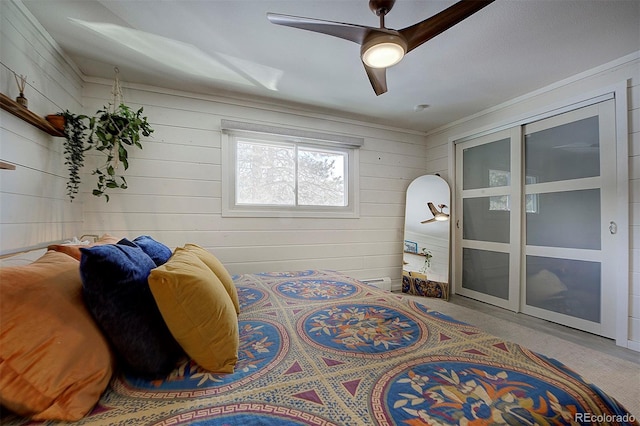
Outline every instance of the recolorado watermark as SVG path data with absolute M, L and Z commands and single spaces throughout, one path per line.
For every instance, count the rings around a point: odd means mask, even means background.
M 590 413 L 575 413 L 574 417 L 574 421 L 582 423 L 606 424 L 613 423 L 626 423 L 630 424 L 634 423 L 636 419 L 634 415 L 629 413 L 622 415 L 603 414 L 597 415 Z

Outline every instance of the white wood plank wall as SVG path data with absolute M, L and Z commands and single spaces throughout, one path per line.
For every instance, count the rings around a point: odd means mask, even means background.
M 0 159 L 16 165 L 16 171 L 0 171 L 0 250 L 4 252 L 89 233 L 109 232 L 130 237 L 148 233 L 173 247 L 189 242 L 199 243 L 215 252 L 234 273 L 309 268 L 329 268 L 344 271 L 360 278 L 391 276 L 398 284 L 400 279 L 405 189 L 412 180 L 423 173 L 425 164 L 424 135 L 330 116 L 256 102 L 207 97 L 146 87 L 127 87 L 126 76 L 121 76 L 125 87 L 125 100 L 133 106 L 143 105 L 155 130 L 142 152 L 132 152 L 132 166 L 127 175 L 130 187 L 125 193 L 113 194 L 109 204 L 90 195 L 92 186 L 84 182 L 81 195 L 72 204 L 67 201 L 65 185 L 66 178 L 61 139 L 52 137 L 2 111 Z M 224 118 L 249 121 L 365 137 L 365 144 L 359 156 L 361 219 L 250 219 L 221 217 L 220 121 Z M 91 113 L 109 101 L 111 81 L 92 80 L 83 92 L 83 78 L 73 63 L 67 60 L 44 30 L 20 3 L 1 1 L 0 6 L 1 31 L 0 90 L 11 97 L 17 96 L 13 72 L 28 75 L 27 96 L 31 110 L 42 116 L 64 110 Z M 90 157 L 84 173 L 86 179 L 95 159 Z
M 104 232 L 131 237 L 148 234 L 172 247 L 190 242 L 200 244 L 215 253 L 232 273 L 297 270 L 311 268 L 326 268 L 346 272 L 358 278 L 391 277 L 399 289 L 401 271 L 405 192 L 409 182 L 424 173 L 425 162 L 424 135 L 358 122 L 255 102 L 209 97 L 123 83 L 124 100 L 133 107 L 144 106 L 144 111 L 155 131 L 143 144 L 145 149 L 130 151 L 131 165 L 127 173 L 129 188 L 124 192 L 112 194 L 109 203 L 90 195 L 88 186 L 84 186 L 84 233 L 98 234 Z M 360 219 L 288 218 L 230 218 L 221 216 L 221 118 L 362 137 L 366 140 L 360 151 Z M 85 85 L 84 101 L 88 110 L 94 111 L 110 100 L 111 81 L 93 80 Z
M 631 251 L 630 260 L 630 273 L 631 279 L 629 309 L 630 314 L 629 323 L 629 338 L 635 350 L 640 351 L 640 63 L 636 63 L 636 75 L 630 82 L 628 90 L 629 112 L 629 164 L 630 192 L 629 196 L 630 202 L 630 247 Z
M 80 232 L 82 219 L 81 205 L 68 203 L 66 196 L 66 172 L 62 155 L 62 138 L 55 138 L 17 118 L 4 110 L 0 110 L 0 160 L 16 165 L 16 170 L 0 170 L 0 252 L 4 253 L 44 242 L 60 240 Z M 66 109 L 77 110 L 81 104 L 81 79 L 75 68 L 57 51 L 39 25 L 29 19 L 30 15 L 20 6 L 8 1 L 0 1 L 0 92 L 13 99 L 19 94 L 13 72 L 28 76 L 25 91 L 29 110 L 41 116 L 58 112 Z
M 630 250 L 629 265 L 629 297 L 628 347 L 640 351 L 640 57 L 640 51 L 613 62 L 583 73 L 530 94 L 494 107 L 431 132 L 427 135 L 426 164 L 428 173 L 439 173 L 454 187 L 453 179 L 449 177 L 450 160 L 449 155 L 449 141 L 477 130 L 487 130 L 520 119 L 551 105 L 556 104 L 621 83 L 627 86 L 628 107 L 629 193 L 630 210 L 629 219 Z

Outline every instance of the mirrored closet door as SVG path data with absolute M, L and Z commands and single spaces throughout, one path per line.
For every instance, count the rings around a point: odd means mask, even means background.
M 613 99 L 527 124 L 465 141 L 456 145 L 456 280 L 458 293 L 500 306 L 608 337 L 613 337 L 615 317 L 615 289 L 613 279 L 612 254 L 614 250 L 616 192 L 615 123 Z

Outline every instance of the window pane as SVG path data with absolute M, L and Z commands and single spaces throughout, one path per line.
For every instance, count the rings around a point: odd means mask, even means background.
M 479 292 L 507 300 L 509 299 L 509 254 L 475 249 L 463 248 L 463 260 L 462 287 Z
M 599 176 L 600 172 L 599 122 L 596 116 L 525 135 L 525 167 L 527 176 L 535 176 L 538 183 Z
M 345 186 L 345 154 L 336 152 L 304 149 L 300 149 L 298 153 L 298 201 L 299 205 L 323 206 L 347 206 L 347 200 Z
M 487 197 L 469 198 L 463 199 L 463 239 L 470 240 L 506 243 L 510 243 L 510 223 L 509 196 L 502 197 Z M 497 203 L 499 199 L 502 203 Z
M 601 264 L 597 262 L 533 256 L 526 256 L 526 304 L 532 306 L 599 323 L 601 319 Z
M 510 139 L 503 139 L 463 150 L 463 190 L 502 186 L 508 186 L 510 179 Z
M 536 246 L 560 247 L 599 250 L 601 246 L 601 206 L 599 189 L 584 190 L 534 194 L 539 199 L 534 212 L 527 211 L 526 220 L 526 244 Z
M 236 204 L 288 205 L 295 205 L 295 150 L 293 146 L 285 146 L 251 142 L 238 141 L 237 146 Z

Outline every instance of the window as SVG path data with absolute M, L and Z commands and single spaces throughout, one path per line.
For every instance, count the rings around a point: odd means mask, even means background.
M 348 193 L 346 182 L 348 152 L 335 150 L 317 148 L 294 143 L 271 143 L 245 138 L 238 138 L 235 143 L 236 157 L 236 204 L 245 205 L 323 206 L 345 207 L 348 203 Z
M 223 120 L 223 200 L 222 213 L 226 216 L 262 216 L 266 217 L 289 216 L 316 217 L 357 217 L 357 156 L 362 139 L 348 138 L 345 142 L 341 137 L 312 132 L 304 132 L 267 126 L 259 126 Z

